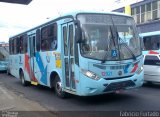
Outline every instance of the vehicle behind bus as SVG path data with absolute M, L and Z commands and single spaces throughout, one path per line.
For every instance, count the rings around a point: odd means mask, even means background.
M 143 47 L 144 63 L 144 80 L 148 83 L 156 82 L 160 82 L 160 31 L 154 31 L 156 32 L 152 32 L 144 33 L 140 34 L 143 40 Z
M 0 42 L 0 71 L 7 71 L 8 65 L 8 43 L 4 43 Z M 7 53 L 7 54 L 6 55 L 6 53 Z
M 6 60 L 0 60 L 0 71 L 7 71 L 8 63 Z
M 29 83 L 36 85 L 40 84 L 51 88 L 55 88 L 56 94 L 60 97 L 65 97 L 67 93 L 82 96 L 87 96 L 103 94 L 108 93 L 139 87 L 143 84 L 143 59 L 139 36 L 133 18 L 124 14 L 116 13 L 85 12 L 75 12 L 61 17 L 36 27 L 23 33 L 17 35 L 10 38 L 9 42 L 10 46 L 10 70 L 11 74 L 18 78 L 20 78 L 23 85 L 25 86 Z

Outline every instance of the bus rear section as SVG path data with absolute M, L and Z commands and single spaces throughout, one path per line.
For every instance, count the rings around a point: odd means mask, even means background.
M 160 31 L 155 31 L 157 32 L 153 32 L 143 33 L 141 34 L 143 41 L 144 45 L 143 49 L 144 61 L 144 80 L 149 83 L 156 82 L 160 82 Z

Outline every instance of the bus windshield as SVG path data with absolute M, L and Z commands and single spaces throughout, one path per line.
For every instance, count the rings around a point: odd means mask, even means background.
M 82 32 L 82 41 L 80 45 L 81 51 L 82 56 L 89 58 L 101 60 L 117 60 L 122 59 L 120 60 L 130 59 L 134 56 L 132 55 L 139 56 L 141 53 L 140 42 L 136 28 L 133 18 L 117 15 L 111 15 L 85 14 L 81 14 L 77 17 L 81 24 Z M 117 52 L 115 56 L 113 52 Z M 127 49 L 126 47 L 127 44 Z

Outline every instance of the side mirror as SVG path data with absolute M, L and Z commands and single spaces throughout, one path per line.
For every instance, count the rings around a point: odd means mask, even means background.
M 75 20 L 74 22 L 75 26 L 75 39 L 77 43 L 80 43 L 81 42 L 82 32 L 80 27 L 80 23 L 79 20 Z

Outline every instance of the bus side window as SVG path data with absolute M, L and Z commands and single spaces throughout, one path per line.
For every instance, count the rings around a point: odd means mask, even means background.
M 57 47 L 57 25 L 55 22 L 54 24 L 48 25 L 42 28 L 41 33 L 41 50 L 44 51 L 51 50 L 55 50 Z
M 41 38 L 40 34 L 40 30 L 39 28 L 36 32 L 36 49 L 39 53 L 40 49 L 40 39 L 41 41 L 40 36 Z
M 158 42 L 157 43 L 158 49 L 160 49 L 160 36 L 159 34 L 157 38 Z
M 21 53 L 27 53 L 27 46 L 28 44 L 27 43 L 27 39 L 28 37 L 26 33 L 24 36 L 23 34 L 23 52 Z
M 16 40 L 16 54 L 20 53 L 20 37 L 17 37 Z
M 57 49 L 57 25 L 58 24 L 54 23 L 53 27 L 52 26 L 50 27 L 54 29 L 53 30 L 53 34 L 51 34 L 51 49 L 53 50 Z
M 150 40 L 151 37 L 143 37 L 144 42 L 144 46 L 145 50 L 150 50 L 151 46 L 151 40 L 150 42 L 151 38 Z
M 54 51 L 57 47 L 57 40 L 53 38 L 51 44 L 52 51 L 53 49 Z
M 11 56 L 12 52 L 12 40 L 10 38 L 9 43 L 9 53 Z
M 63 28 L 63 34 L 64 46 L 64 51 L 66 57 L 68 54 L 68 50 L 67 37 L 67 30 L 66 26 L 64 27 Z
M 20 40 L 19 38 L 20 44 L 20 48 L 19 46 L 20 49 L 19 50 L 22 55 L 23 49 L 23 36 L 20 36 Z
M 47 43 L 48 39 L 47 41 L 48 31 L 48 26 L 46 26 L 42 28 L 41 33 L 41 50 L 43 51 L 47 50 L 47 49 L 48 44 L 47 46 L 48 41 Z
M 14 54 L 14 39 L 12 39 L 11 42 L 12 48 L 11 49 L 11 53 Z
M 13 54 L 16 54 L 17 50 L 17 46 L 16 37 L 13 41 L 14 47 L 13 45 L 14 50 L 13 48 Z
M 49 50 L 47 49 L 49 45 L 48 40 L 45 39 L 41 41 L 41 50 L 44 50 L 42 51 Z

